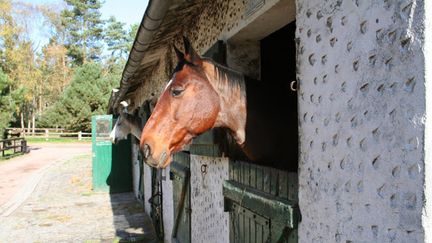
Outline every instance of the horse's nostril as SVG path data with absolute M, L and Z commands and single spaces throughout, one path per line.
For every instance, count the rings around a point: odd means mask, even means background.
M 151 153 L 150 149 L 150 146 L 147 144 L 145 144 L 144 147 L 144 157 L 147 158 L 150 156 L 150 151 Z

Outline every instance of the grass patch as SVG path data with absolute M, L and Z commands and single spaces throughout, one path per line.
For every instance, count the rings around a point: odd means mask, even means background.
M 6 150 L 4 151 L 4 155 L 5 157 L 10 156 L 14 154 L 13 149 L 9 149 L 11 150 Z
M 88 197 L 94 195 L 96 195 L 96 193 L 91 191 L 87 191 L 89 192 L 84 192 L 80 195 L 83 196 L 84 196 Z
M 0 164 L 3 161 L 7 161 L 9 159 L 19 156 L 23 155 L 25 153 L 15 153 L 14 155 L 13 149 L 9 150 L 6 150 L 4 154 L 5 156 L 3 157 L 1 153 L 3 152 L 0 152 Z
M 91 162 L 92 156 L 92 154 L 90 153 L 82 153 L 84 154 L 80 154 L 76 155 L 69 159 L 65 161 L 65 164 L 77 163 L 77 161 L 79 161 L 86 160 Z
M 91 142 L 91 138 L 82 138 L 82 140 L 78 140 L 77 138 L 62 138 L 64 137 L 58 138 L 48 138 L 48 139 L 41 137 L 27 137 L 24 139 L 26 139 L 28 144 L 33 143 L 89 143 Z
M 63 223 L 70 221 L 72 218 L 71 216 L 67 215 L 48 215 L 46 218 L 50 220 L 57 221 Z

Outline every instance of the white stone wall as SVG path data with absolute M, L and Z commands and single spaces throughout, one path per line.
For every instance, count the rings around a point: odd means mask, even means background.
M 191 242 L 198 243 L 218 243 L 229 242 L 229 213 L 224 211 L 224 200 L 222 190 L 223 181 L 229 179 L 229 169 L 228 158 L 218 158 L 194 155 L 191 155 L 190 172 L 191 170 Z M 207 173 L 202 173 L 201 169 L 202 165 L 206 165 L 206 169 Z
M 432 164 L 429 162 L 432 161 L 432 124 L 431 120 L 432 108 L 432 57 L 432 1 L 425 1 L 425 45 L 424 49 L 425 51 L 425 61 L 425 72 L 426 94 L 426 121 L 425 128 L 426 126 L 425 139 L 425 161 L 429 161 L 425 163 L 425 171 L 430 172 L 425 174 L 425 207 L 423 215 L 423 227 L 425 231 L 425 242 L 432 242 L 432 172 Z
M 299 229 L 299 242 L 421 242 L 425 239 L 422 224 L 422 212 L 424 200 L 423 191 L 425 176 L 424 140 L 425 130 L 425 79 L 424 42 L 424 1 L 371 1 L 349 0 L 326 1 L 316 0 L 297 0 L 298 78 L 300 83 L 299 100 L 300 142 L 299 201 L 302 219 Z
M 139 141 L 134 137 L 132 137 L 131 140 L 131 151 L 132 157 L 131 155 L 132 162 L 131 160 L 132 166 L 132 179 L 133 191 L 136 198 L 138 198 L 139 194 L 139 188 L 140 170 L 140 166 L 139 164 L 140 162 L 138 158 L 139 148 Z
M 143 166 L 143 171 L 144 189 L 144 207 L 145 211 L 149 216 L 151 211 L 151 206 L 149 202 L 148 201 L 152 196 L 152 185 L 151 180 L 152 182 L 151 175 L 151 167 L 144 163 Z
M 169 177 L 169 175 L 170 167 L 166 167 L 168 168 L 163 169 L 162 176 L 162 195 L 163 211 L 162 209 L 163 214 L 164 236 L 164 242 L 166 243 L 170 243 L 171 241 L 173 225 L 174 225 L 174 216 L 173 193 L 173 184 Z

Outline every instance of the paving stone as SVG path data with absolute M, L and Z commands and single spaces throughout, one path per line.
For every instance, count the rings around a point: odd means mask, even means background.
M 91 155 L 84 155 L 65 161 L 59 161 L 45 172 L 35 189 L 26 201 L 11 214 L 0 218 L 0 242 L 114 242 L 118 241 L 137 242 L 155 242 L 156 237 L 150 220 L 134 197 L 133 193 L 112 194 L 91 192 Z

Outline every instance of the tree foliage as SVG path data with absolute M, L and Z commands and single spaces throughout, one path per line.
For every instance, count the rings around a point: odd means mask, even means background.
M 112 57 L 119 58 L 124 58 L 129 50 L 129 37 L 127 31 L 124 27 L 124 23 L 117 21 L 115 17 L 111 16 L 108 20 L 106 24 L 105 33 L 104 38 L 108 47 L 107 49 L 110 53 Z
M 12 98 L 10 94 L 10 87 L 11 83 L 9 79 L 6 74 L 5 75 L 1 69 L 0 70 L 0 132 L 3 133 L 3 129 L 7 127 L 8 123 L 9 124 L 13 117 L 12 117 L 14 109 L 13 107 L 14 103 Z
M 20 87 L 22 88 L 11 90 L 12 82 L 4 72 L 0 67 L 0 132 L 3 133 L 3 129 L 9 126 L 10 122 L 14 120 L 14 114 L 17 112 L 16 107 L 20 106 L 23 99 L 24 93 L 24 88 Z
M 93 62 L 89 62 L 76 69 L 70 84 L 65 90 L 57 102 L 45 113 L 41 122 L 44 125 L 48 126 L 53 125 L 79 131 L 91 131 L 91 116 L 105 113 L 107 109 L 108 101 L 113 86 L 118 82 L 117 75 L 112 74 L 104 75 L 104 70 L 100 64 Z
M 101 41 L 103 29 L 103 22 L 101 18 L 100 8 L 102 7 L 100 0 L 65 0 L 69 8 L 66 9 L 61 12 L 61 22 L 68 35 L 67 39 L 65 41 L 65 45 L 68 51 L 68 55 L 72 60 L 75 65 L 80 65 L 90 60 L 100 60 L 102 45 Z
M 0 30 L 4 30 L 0 32 L 0 67 L 3 73 L 8 81 L 2 83 L 7 84 L 7 89 L 10 95 L 3 97 L 4 100 L 13 98 L 14 109 L 12 115 L 20 117 L 23 120 L 33 115 L 37 93 L 37 86 L 43 85 L 41 81 L 41 73 L 36 64 L 35 59 L 35 52 L 33 44 L 29 38 L 29 29 L 27 28 L 28 18 L 32 18 L 34 13 L 35 9 L 30 6 L 22 4 L 14 4 L 9 0 L 0 1 Z M 6 107 L 5 104 L 10 102 L 3 101 L 1 106 Z M 8 115 L 3 117 L 10 117 L 11 113 Z M 15 120 L 11 118 L 10 121 Z
M 70 77 L 71 69 L 69 68 L 66 55 L 67 51 L 64 46 L 53 41 L 46 46 L 42 48 L 42 52 L 40 57 L 38 61 L 39 63 L 39 67 L 42 73 L 43 77 L 43 82 L 44 84 L 40 91 L 40 106 L 39 112 L 41 112 L 44 106 L 48 106 L 53 104 L 60 96 L 63 91 L 70 81 Z
M 0 129 L 11 125 L 24 127 L 25 126 L 50 127 L 62 127 L 75 130 L 89 131 L 91 116 L 98 114 L 105 114 L 110 93 L 113 87 L 117 86 L 124 65 L 138 28 L 138 24 L 127 27 L 112 16 L 106 21 L 101 18 L 100 9 L 102 5 L 102 0 L 64 0 L 64 5 L 25 4 L 15 0 L 0 0 Z M 41 47 L 38 41 L 31 39 L 32 31 L 39 28 L 45 30 L 49 43 Z M 40 23 L 40 26 L 35 28 L 35 23 Z

